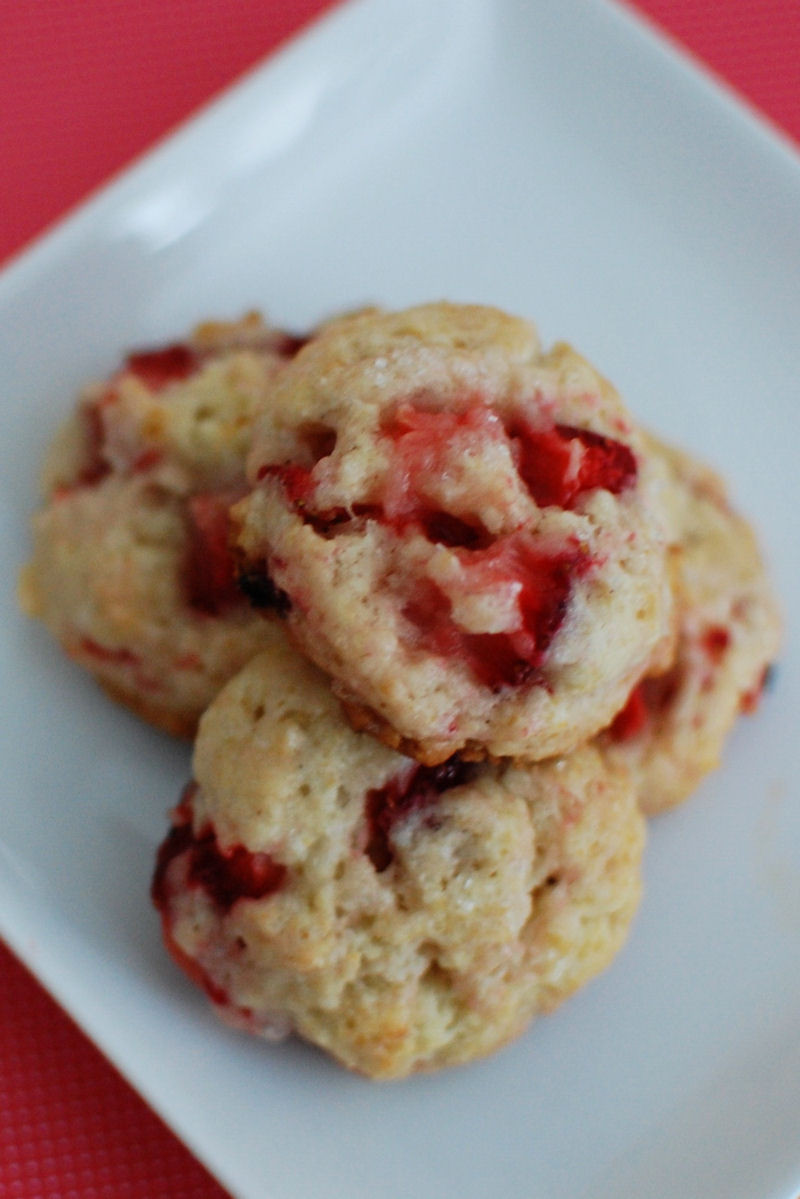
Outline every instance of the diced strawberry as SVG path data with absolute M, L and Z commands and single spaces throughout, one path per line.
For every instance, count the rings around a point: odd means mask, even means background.
M 300 508 L 306 504 L 310 498 L 314 488 L 311 476 L 311 468 L 296 464 L 290 463 L 282 465 L 264 465 L 257 471 L 257 477 L 259 481 L 269 477 L 276 478 L 282 485 L 288 500 L 295 507 Z
M 169 877 L 170 866 L 179 857 L 187 855 L 186 872 L 187 885 L 203 889 L 221 913 L 225 915 L 238 900 L 264 898 L 278 891 L 285 885 L 288 875 L 287 867 L 267 853 L 251 851 L 240 845 L 225 849 L 220 847 L 213 827 L 209 824 L 196 834 L 191 824 L 191 804 L 185 797 L 174 816 L 175 822 L 158 851 L 156 865 L 151 885 L 151 897 L 156 907 L 163 912 L 168 908 L 172 893 Z
M 427 410 L 408 403 L 401 404 L 383 424 L 382 432 L 394 443 L 381 499 L 383 511 L 388 522 L 402 527 L 419 522 L 420 516 L 429 506 L 424 497 L 427 490 L 440 479 L 449 452 L 461 452 L 471 442 L 484 444 L 491 440 L 500 441 L 506 438 L 500 418 L 485 404 L 476 402 L 461 411 L 445 410 Z
M 452 758 L 437 766 L 431 767 L 416 764 L 388 781 L 383 787 L 371 790 L 367 793 L 365 810 L 368 834 L 366 853 L 379 874 L 387 869 L 394 857 L 391 841 L 392 830 L 396 823 L 407 818 L 412 812 L 430 806 L 446 791 L 470 781 L 476 773 L 476 765 Z
M 616 742 L 626 742 L 635 738 L 646 726 L 648 718 L 648 709 L 643 685 L 639 684 L 632 691 L 625 705 L 617 715 L 610 726 L 609 735 Z
M 715 625 L 707 628 L 703 634 L 702 643 L 704 650 L 713 662 L 718 662 L 730 645 L 731 637 L 730 630 L 722 625 Z
M 287 875 L 286 867 L 266 853 L 250 851 L 241 845 L 222 851 L 219 846 L 214 831 L 207 826 L 194 841 L 188 881 L 204 889 L 219 909 L 226 913 L 239 899 L 260 899 L 277 892 L 284 885 Z
M 302 335 L 285 332 L 278 335 L 271 340 L 269 344 L 269 348 L 282 357 L 288 359 L 294 357 L 311 339 L 309 335 Z
M 80 416 L 83 426 L 84 454 L 84 464 L 78 474 L 77 481 L 80 486 L 91 486 L 101 481 L 110 471 L 110 466 L 104 455 L 105 433 L 100 407 L 95 404 L 87 404 L 80 409 Z
M 134 473 L 143 473 L 160 464 L 163 460 L 164 455 L 162 450 L 155 447 L 149 447 L 141 452 L 131 465 L 130 469 Z
M 589 563 L 580 550 L 569 548 L 555 554 L 543 554 L 536 548 L 532 538 L 523 533 L 498 540 L 486 549 L 460 551 L 468 589 L 477 593 L 507 581 L 521 584 L 517 600 L 519 615 L 518 628 L 507 633 L 472 634 L 462 629 L 452 620 L 450 601 L 432 581 L 415 584 L 414 595 L 403 610 L 406 618 L 419 629 L 424 647 L 429 651 L 465 661 L 473 674 L 480 682 L 494 690 L 527 682 L 543 683 L 540 668 L 546 651 L 564 619 L 574 579 L 588 569 Z
M 312 502 L 315 485 L 312 472 L 314 468 L 293 464 L 279 466 L 271 465 L 262 466 L 257 473 L 258 481 L 270 477 L 278 479 L 282 486 L 288 501 L 305 522 L 323 536 L 327 536 L 334 527 L 350 523 L 354 517 L 370 515 L 380 520 L 381 512 L 376 506 L 364 504 L 353 504 L 351 511 L 342 506 L 319 510 L 312 507 Z
M 199 611 L 215 616 L 242 600 L 236 581 L 234 562 L 229 546 L 229 509 L 242 495 L 237 490 L 217 493 L 199 493 L 190 497 L 186 506 L 188 533 L 188 546 L 184 569 L 185 584 L 190 606 Z
M 571 510 L 583 495 L 599 487 L 618 495 L 635 481 L 637 470 L 636 460 L 629 447 L 618 441 L 590 431 L 566 425 L 557 425 L 547 431 L 535 430 L 522 419 L 510 425 L 509 434 L 516 440 L 519 473 L 538 506 L 556 505 Z
M 187 379 L 199 369 L 201 359 L 195 350 L 185 344 L 177 343 L 165 347 L 131 353 L 126 359 L 125 370 L 133 374 L 152 392 L 158 392 L 172 383 Z

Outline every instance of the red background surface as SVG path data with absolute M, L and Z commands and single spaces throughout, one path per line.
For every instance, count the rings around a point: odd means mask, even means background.
M 327 0 L 35 0 L 0 0 L 0 260 L 7 257 L 318 13 L 331 6 Z M 0 1199 L 224 1199 L 225 1193 L 122 1080 L 14 958 L 0 944 Z M 637 0 L 631 6 L 646 13 L 800 144 L 800 4 L 795 0 L 724 0 Z

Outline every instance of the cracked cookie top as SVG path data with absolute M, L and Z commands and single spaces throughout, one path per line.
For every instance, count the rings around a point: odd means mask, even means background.
M 461 754 L 540 758 L 572 748 L 609 722 L 647 666 L 665 655 L 671 622 L 664 530 L 659 512 L 659 479 L 638 431 L 613 387 L 567 345 L 543 351 L 531 324 L 493 309 L 440 303 L 396 313 L 370 312 L 333 322 L 298 354 L 277 382 L 270 406 L 258 422 L 247 470 L 254 492 L 234 510 L 243 584 L 255 601 L 284 615 L 295 643 L 329 674 L 354 723 L 430 764 Z

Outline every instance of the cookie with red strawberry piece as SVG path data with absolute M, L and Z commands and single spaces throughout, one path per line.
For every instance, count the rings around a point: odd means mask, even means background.
M 328 673 L 353 722 L 429 765 L 453 755 L 541 758 L 570 750 L 609 723 L 642 673 L 664 661 L 672 638 L 672 609 L 659 481 L 643 439 L 614 388 L 565 344 L 544 352 L 532 325 L 495 309 L 439 303 L 393 313 L 373 311 L 333 322 L 297 355 L 277 382 L 270 405 L 257 424 L 248 470 L 254 492 L 235 509 L 242 582 L 255 601 L 284 615 L 294 643 Z
M 198 717 L 225 681 L 259 650 L 280 635 L 256 614 L 238 589 L 229 548 L 229 508 L 245 491 L 244 465 L 255 413 L 267 400 L 276 376 L 299 346 L 299 340 L 269 326 L 255 313 L 237 322 L 203 324 L 184 342 L 131 354 L 109 380 L 88 386 L 48 454 L 44 472 L 45 504 L 33 519 L 33 556 L 22 577 L 21 598 L 25 610 L 41 619 L 70 656 L 94 675 L 108 692 L 156 725 L 176 734 L 192 736 Z
M 676 539 L 674 548 L 678 626 L 676 657 L 669 670 L 638 685 L 600 743 L 615 760 L 632 770 L 643 810 L 651 815 L 682 802 L 720 761 L 723 746 L 740 713 L 753 711 L 780 644 L 781 617 L 754 531 L 730 503 L 724 482 L 715 472 L 689 454 L 653 439 L 653 447 L 667 470 L 666 508 Z
M 628 773 L 609 766 L 592 746 L 544 763 L 469 763 L 457 758 L 427 767 L 350 728 L 324 676 L 285 643 L 251 661 L 222 691 L 201 720 L 194 758 L 195 781 L 186 791 L 159 852 L 151 891 L 174 960 L 203 988 L 222 1019 L 256 1034 L 273 1038 L 294 1031 L 354 1070 L 376 1078 L 391 1078 L 473 1060 L 502 1046 L 605 967 L 623 943 L 637 904 L 644 825 Z

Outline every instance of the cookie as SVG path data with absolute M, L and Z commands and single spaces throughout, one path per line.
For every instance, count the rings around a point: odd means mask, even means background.
M 469 1061 L 499 1048 L 606 966 L 622 944 L 637 904 L 644 824 L 627 771 L 609 768 L 592 746 L 538 765 L 448 762 L 431 768 L 409 759 L 347 725 L 323 675 L 285 643 L 256 658 L 224 688 L 202 719 L 195 752 L 195 782 L 185 793 L 158 856 L 152 887 L 167 946 L 186 974 L 203 987 L 219 1016 L 239 1027 L 271 1038 L 293 1032 L 326 1050 L 351 1069 L 382 1079 Z
M 754 532 L 745 519 L 731 507 L 723 481 L 711 469 L 688 454 L 654 440 L 654 447 L 668 471 L 667 510 L 676 534 L 675 552 L 678 632 L 675 662 L 665 674 L 643 680 L 601 740 L 604 751 L 633 771 L 643 810 L 651 815 L 678 804 L 692 792 L 703 777 L 719 764 L 724 743 L 739 714 L 755 708 L 769 668 L 779 650 L 781 619 Z
M 672 623 L 658 480 L 643 442 L 614 388 L 565 344 L 544 353 L 531 324 L 493 309 L 441 303 L 397 313 L 371 312 L 333 323 L 298 354 L 275 386 L 270 408 L 258 422 L 247 470 L 255 491 L 234 510 L 243 585 L 255 602 L 284 616 L 294 642 L 329 675 L 353 722 L 430 766 L 454 755 L 540 758 L 568 751 L 609 723 L 637 679 L 666 653 Z
M 300 343 L 251 314 L 240 322 L 204 324 L 184 343 L 132 354 L 108 381 L 89 386 L 49 452 L 44 471 L 45 504 L 33 519 L 33 555 L 20 583 L 23 608 L 41 620 L 73 659 L 90 671 L 111 695 L 166 731 L 191 737 L 199 716 L 225 681 L 276 635 L 239 592 L 228 547 L 228 509 L 245 491 L 244 464 L 255 412 L 266 401 L 274 378 Z

